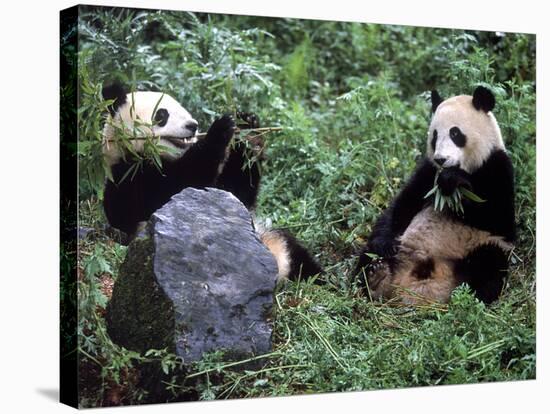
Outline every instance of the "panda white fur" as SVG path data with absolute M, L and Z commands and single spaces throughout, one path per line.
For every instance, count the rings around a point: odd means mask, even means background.
M 259 187 L 260 175 L 256 165 L 242 167 L 249 156 L 244 145 L 229 146 L 236 124 L 231 116 L 225 115 L 214 121 L 203 138 L 197 139 L 198 122 L 172 96 L 158 92 L 143 91 L 128 93 L 122 85 L 114 84 L 103 88 L 103 98 L 112 101 L 108 108 L 109 115 L 103 131 L 103 152 L 113 180 L 106 180 L 104 195 L 104 208 L 109 224 L 132 238 L 142 223 L 148 220 L 152 213 L 169 201 L 171 197 L 187 187 L 217 187 L 232 192 L 249 210 L 254 207 Z M 258 229 L 258 235 L 278 261 L 280 279 L 301 277 L 306 278 L 321 272 L 321 268 L 305 248 L 289 233 L 283 230 Z M 170 149 L 161 154 L 162 171 L 153 162 L 145 162 L 135 169 L 136 161 L 132 153 L 142 153 L 146 137 L 155 137 L 159 144 Z M 121 130 L 128 132 L 133 139 L 131 143 L 133 148 L 127 149 L 117 144 L 116 140 Z
M 360 256 L 356 272 L 362 285 L 366 287 L 372 299 L 396 299 L 408 304 L 430 301 L 447 302 L 454 288 L 463 283 L 468 284 L 480 300 L 488 303 L 494 301 L 500 293 L 507 273 L 509 252 L 515 239 L 514 194 L 513 168 L 506 151 L 497 121 L 491 112 L 495 105 L 495 98 L 489 90 L 480 86 L 475 89 L 473 96 L 457 96 L 443 101 L 436 91 L 432 91 L 432 119 L 428 132 L 426 155 L 404 187 L 377 221 Z M 459 214 L 447 209 L 442 212 L 435 211 L 433 197 L 424 198 L 433 186 L 437 170 L 441 168 L 437 183 L 443 195 L 450 195 L 459 187 L 467 188 L 486 201 L 478 202 L 463 198 L 464 214 Z M 373 260 L 373 254 L 379 257 Z
M 118 92 L 126 96 L 115 97 L 115 106 L 110 107 L 111 117 L 117 122 L 106 122 L 104 127 L 103 136 L 104 143 L 103 148 L 107 163 L 111 166 L 117 163 L 124 155 L 116 143 L 117 127 L 125 127 L 128 134 L 138 138 L 144 138 L 150 136 L 160 137 L 160 144 L 171 149 L 174 152 L 167 152 L 164 156 L 167 160 L 180 158 L 191 145 L 197 142 L 196 134 L 198 127 L 198 123 L 175 99 L 168 95 L 156 92 L 140 91 L 127 94 L 121 90 Z M 140 139 L 132 140 L 133 150 L 138 153 L 142 152 L 145 141 Z M 135 119 L 141 120 L 142 124 L 134 123 Z M 104 96 L 110 92 L 104 89 Z M 121 104 L 120 99 L 125 99 L 125 103 Z M 157 106 L 156 114 L 152 113 Z M 111 91 L 115 87 L 111 86 Z

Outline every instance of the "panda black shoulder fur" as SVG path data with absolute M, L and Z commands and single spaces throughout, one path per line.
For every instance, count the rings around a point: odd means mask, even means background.
M 234 133 L 235 123 L 231 116 L 225 115 L 213 122 L 204 138 L 197 138 L 198 123 L 173 97 L 159 92 L 141 91 L 128 93 L 122 85 L 114 84 L 103 88 L 103 99 L 114 101 L 109 107 L 109 115 L 103 131 L 103 151 L 113 179 L 106 181 L 104 196 L 104 210 L 110 225 L 128 235 L 130 239 L 135 235 L 141 223 L 149 219 L 152 213 L 169 201 L 171 197 L 187 187 L 217 187 L 232 192 L 249 210 L 254 207 L 259 187 L 260 177 L 258 167 L 254 165 L 243 168 L 243 162 L 248 156 L 246 146 L 240 145 L 229 146 Z M 321 272 L 321 268 L 304 247 L 290 234 L 281 230 L 268 230 L 262 229 L 257 231 L 260 238 L 274 255 L 278 263 L 280 279 L 289 278 L 308 277 Z M 113 141 L 119 128 L 124 128 L 138 138 L 149 136 L 160 137 L 160 145 L 171 149 L 162 154 L 162 172 L 151 162 L 144 162 L 137 169 L 131 170 L 136 164 L 130 151 L 122 151 Z M 139 153 L 143 150 L 144 140 L 132 140 L 133 152 Z
M 396 297 L 406 303 L 417 303 L 425 300 L 447 302 L 453 289 L 462 283 L 467 283 L 479 299 L 487 303 L 494 301 L 501 292 L 508 269 L 508 255 L 515 240 L 514 189 L 513 167 L 506 151 L 498 124 L 491 111 L 495 105 L 495 98 L 489 90 L 483 87 L 476 87 L 473 96 L 461 95 L 443 101 L 436 91 L 432 92 L 432 107 L 433 115 L 428 134 L 426 157 L 421 161 L 416 170 L 389 207 L 376 222 L 367 244 L 361 253 L 356 271 L 361 283 L 368 285 L 368 292 L 373 299 L 382 298 L 388 299 Z M 486 201 L 481 203 L 463 198 L 463 216 L 450 211 L 436 212 L 433 207 L 433 197 L 426 200 L 425 196 L 432 188 L 439 167 L 438 185 L 443 195 L 450 195 L 459 187 L 467 188 Z M 373 260 L 368 253 L 373 253 L 380 258 Z

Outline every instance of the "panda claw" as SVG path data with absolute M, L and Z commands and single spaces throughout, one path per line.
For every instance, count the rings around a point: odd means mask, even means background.
M 245 124 L 240 124 L 239 126 L 246 128 L 252 129 L 257 128 L 260 126 L 259 118 L 255 113 L 251 112 L 249 112 L 237 111 L 236 115 L 238 119 L 244 123 Z
M 376 259 L 372 259 L 374 260 L 368 265 L 366 269 L 369 274 L 371 274 L 375 273 L 381 268 L 385 265 L 384 259 L 380 258 Z

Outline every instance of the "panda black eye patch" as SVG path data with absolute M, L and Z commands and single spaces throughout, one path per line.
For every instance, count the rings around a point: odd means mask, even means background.
M 438 136 L 437 130 L 434 130 L 431 142 L 431 146 L 433 151 L 435 151 L 436 145 L 437 140 Z
M 169 116 L 169 115 L 168 111 L 164 108 L 159 108 L 156 112 L 154 118 L 155 124 L 161 127 L 165 126 L 167 123 Z
M 458 127 L 452 127 L 450 130 L 450 137 L 454 143 L 457 147 L 464 147 L 466 143 L 466 137 Z

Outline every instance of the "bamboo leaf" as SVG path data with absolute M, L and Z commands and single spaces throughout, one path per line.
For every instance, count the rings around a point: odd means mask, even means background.
M 462 203 L 459 203 L 458 205 L 460 213 L 463 215 L 464 215 L 464 211 Z
M 439 207 L 441 203 L 441 198 L 442 196 L 440 191 L 437 191 L 435 197 L 435 210 L 437 211 L 441 211 L 441 209 Z
M 453 192 L 452 199 L 453 197 L 453 201 L 457 206 L 457 204 L 461 202 L 460 201 L 458 196 L 459 192 L 458 191 L 454 191 L 456 192 Z
M 474 193 L 467 189 L 463 187 L 460 187 L 459 190 L 461 193 L 462 194 L 469 199 L 475 202 L 482 203 L 487 201 L 483 199 L 478 196 Z
M 428 198 L 435 193 L 438 189 L 437 185 L 436 187 L 435 185 L 424 197 L 424 199 L 427 199 Z
M 137 164 L 138 163 L 134 164 L 129 168 L 128 169 L 118 183 L 119 184 L 123 183 L 128 176 L 135 170 L 137 170 Z M 132 174 L 132 180 L 135 175 L 135 173 Z
M 152 156 L 157 167 L 159 171 L 162 171 L 162 162 L 159 153 L 156 151 L 152 151 Z

